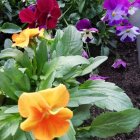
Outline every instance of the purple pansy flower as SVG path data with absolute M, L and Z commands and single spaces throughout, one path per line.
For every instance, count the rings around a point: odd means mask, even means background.
M 82 52 L 82 57 L 86 58 L 87 60 L 89 57 L 86 51 L 84 49 Z
M 97 75 L 91 75 L 89 79 L 87 80 L 105 80 L 109 78 L 110 77 L 105 77 Z
M 104 9 L 108 10 L 106 12 L 106 16 L 103 18 L 107 21 L 109 21 L 109 25 L 111 25 L 111 26 L 120 24 L 126 15 L 127 15 L 128 9 L 130 6 L 130 4 L 128 0 L 105 0 L 104 4 L 103 5 Z
M 94 42 L 94 38 L 92 34 L 93 33 L 99 32 L 98 31 L 98 29 L 92 27 L 91 22 L 90 23 L 89 19 L 81 19 L 83 20 L 79 20 L 76 24 L 77 31 L 78 29 L 82 34 L 82 41 L 85 43 L 93 43 Z
M 132 42 L 136 40 L 136 36 L 139 35 L 140 35 L 140 29 L 138 27 L 130 25 L 125 25 L 127 26 L 120 26 L 116 27 L 116 31 L 117 29 L 116 34 L 119 36 L 121 36 L 120 40 L 123 42 Z
M 116 69 L 121 67 L 121 66 L 125 68 L 126 68 L 126 64 L 127 66 L 126 62 L 121 59 L 116 59 L 118 60 L 115 60 L 114 64 L 111 66 Z

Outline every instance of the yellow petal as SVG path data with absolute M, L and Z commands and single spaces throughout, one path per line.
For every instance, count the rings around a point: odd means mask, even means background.
M 19 98 L 18 102 L 18 106 L 19 112 L 21 116 L 27 118 L 30 114 L 31 113 L 33 112 L 29 111 L 33 109 L 31 108 L 35 108 L 39 111 L 42 112 L 50 109 L 50 108 L 47 103 L 43 98 L 41 95 L 36 92 L 34 93 L 23 93 Z
M 18 46 L 22 48 L 27 47 L 29 43 L 29 34 L 28 36 L 24 30 L 23 32 L 22 32 L 19 34 L 13 34 L 12 37 L 13 42 L 16 42 L 11 46 Z
M 57 87 L 41 91 L 40 92 L 40 93 L 52 109 L 55 109 L 67 106 L 67 105 L 69 101 L 69 93 L 65 86 L 62 84 L 61 84 Z
M 39 29 L 37 28 L 33 29 L 28 29 L 27 31 L 28 33 L 30 38 L 34 37 L 35 36 L 39 35 Z

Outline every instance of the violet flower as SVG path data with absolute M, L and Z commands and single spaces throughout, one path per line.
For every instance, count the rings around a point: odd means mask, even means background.
M 126 62 L 121 59 L 116 59 L 118 60 L 115 60 L 114 64 L 111 66 L 115 69 L 117 69 L 121 67 L 121 66 L 125 68 L 126 68 L 126 64 L 127 66 Z
M 82 52 L 82 57 L 86 58 L 87 60 L 89 57 L 86 51 L 84 49 Z
M 119 39 L 123 42 L 132 42 L 136 40 L 136 36 L 139 35 L 140 35 L 140 29 L 138 27 L 130 25 L 125 25 L 127 26 L 120 26 L 116 27 L 116 31 L 117 29 L 116 34 L 122 38 Z
M 89 79 L 87 80 L 105 80 L 109 78 L 110 77 L 105 77 L 97 75 L 91 75 Z
M 78 29 L 82 34 L 82 41 L 85 43 L 93 43 L 95 39 L 94 38 L 92 34 L 93 33 L 99 32 L 98 31 L 98 29 L 92 27 L 91 22 L 90 23 L 89 19 L 81 19 L 83 20 L 79 20 L 76 24 L 77 31 Z
M 127 0 L 105 0 L 104 4 L 103 5 L 104 9 L 108 10 L 106 12 L 106 16 L 103 18 L 107 21 L 109 21 L 109 25 L 111 26 L 120 24 L 122 21 L 123 19 L 124 21 L 124 17 L 127 16 L 128 9 L 130 6 L 130 2 Z

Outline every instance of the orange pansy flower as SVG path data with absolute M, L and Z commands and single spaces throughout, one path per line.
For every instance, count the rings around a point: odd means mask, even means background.
M 37 92 L 31 93 L 23 93 L 19 98 L 18 102 L 18 106 L 19 112 L 22 117 L 27 118 L 24 122 L 21 123 L 20 128 L 25 131 L 31 131 L 37 140 L 52 140 L 53 138 L 63 136 L 68 130 L 70 125 L 69 120 L 70 119 L 72 118 L 73 114 L 73 112 L 67 108 L 65 108 L 67 105 L 69 101 L 69 93 L 65 86 L 61 84 L 57 87 L 48 89 Z
M 28 47 L 29 41 L 32 37 L 39 35 L 39 36 L 43 36 L 44 30 L 42 29 L 43 30 L 39 30 L 39 28 L 30 29 L 28 28 L 24 30 L 18 34 L 13 34 L 12 37 L 13 42 L 16 42 L 12 45 L 13 47 L 17 46 L 23 48 Z

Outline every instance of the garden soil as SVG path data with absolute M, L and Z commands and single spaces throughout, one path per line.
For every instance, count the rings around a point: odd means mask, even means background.
M 108 60 L 100 67 L 99 72 L 100 72 L 99 75 L 109 77 L 109 79 L 107 81 L 115 83 L 117 85 L 122 88 L 131 99 L 135 107 L 140 109 L 140 66 L 138 66 L 138 64 L 137 55 L 138 55 L 135 44 L 131 44 L 129 43 L 127 44 L 120 44 L 117 50 L 118 53 L 120 54 L 121 58 L 127 62 L 127 68 L 125 69 L 121 68 L 117 70 L 111 67 L 113 63 L 115 58 L 112 54 L 110 55 Z M 121 134 L 114 137 L 105 139 L 106 140 L 140 140 L 140 125 L 136 130 L 129 134 Z M 96 109 L 93 107 L 91 111 L 93 114 L 94 115 L 95 115 L 100 113 L 100 110 Z M 103 140 L 98 138 L 93 140 Z

